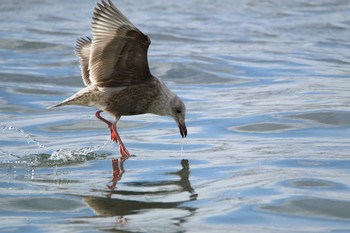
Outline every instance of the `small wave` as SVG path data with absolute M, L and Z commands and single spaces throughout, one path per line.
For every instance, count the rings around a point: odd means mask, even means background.
M 33 41 L 21 39 L 2 39 L 0 42 L 0 48 L 3 49 L 16 51 L 27 52 L 46 51 L 50 51 L 54 50 L 58 51 L 67 49 L 68 48 L 63 45 L 58 44 L 54 43 L 44 42 Z

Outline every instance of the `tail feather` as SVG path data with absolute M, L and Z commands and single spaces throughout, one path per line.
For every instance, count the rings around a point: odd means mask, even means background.
M 51 108 L 62 106 L 60 105 L 61 103 L 53 105 L 47 107 L 46 109 L 53 109 Z
M 61 102 L 57 104 L 52 105 L 48 107 L 47 108 L 47 109 L 51 109 L 55 107 L 58 107 L 68 105 L 75 105 L 88 106 L 92 106 L 94 102 L 94 100 L 95 94 L 91 88 L 87 87 L 78 92 L 72 96 Z
M 47 109 L 51 109 L 57 107 L 63 106 L 66 105 L 70 105 L 69 102 L 70 102 L 69 99 L 67 99 L 57 104 L 52 105 L 47 107 Z

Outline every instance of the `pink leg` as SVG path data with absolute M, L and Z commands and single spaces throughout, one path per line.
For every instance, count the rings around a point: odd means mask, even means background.
M 95 114 L 96 117 L 100 120 L 107 124 L 110 129 L 110 134 L 112 142 L 113 141 L 117 141 L 119 145 L 119 149 L 121 157 L 129 157 L 130 155 L 130 154 L 124 145 L 117 131 L 116 125 L 119 119 L 120 118 L 116 118 L 116 120 L 112 123 L 104 118 L 100 116 L 100 113 L 104 111 L 97 111 Z
M 97 111 L 95 114 L 96 117 L 103 122 L 107 124 L 110 129 L 110 136 L 112 141 L 117 141 L 117 138 L 112 129 L 112 123 L 104 118 L 100 116 L 100 113 L 104 111 Z
M 115 135 L 119 145 L 119 149 L 121 157 L 126 157 L 126 158 L 130 156 L 130 154 L 124 145 L 117 131 L 116 125 L 118 120 L 120 119 L 116 119 L 115 123 L 114 121 L 112 125 L 112 131 L 114 132 L 114 136 Z

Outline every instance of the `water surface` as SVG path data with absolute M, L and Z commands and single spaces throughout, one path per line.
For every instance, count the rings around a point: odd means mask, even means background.
M 350 144 L 349 72 L 350 56 L 350 5 L 345 1 L 256 1 L 252 0 L 234 1 L 181 0 L 171 3 L 158 0 L 131 2 L 121 0 L 116 3 L 137 27 L 152 38 L 149 54 L 151 72 L 165 81 L 187 104 L 188 138 L 183 142 L 172 119 L 150 115 L 123 117 L 119 123 L 121 137 L 134 156 L 120 164 L 120 175 L 115 182 L 111 182 L 111 159 L 118 157 L 118 147 L 108 141 L 108 128 L 94 117 L 95 108 L 67 107 L 47 110 L 46 107 L 62 100 L 79 90 L 82 86 L 78 61 L 73 52 L 76 37 L 90 35 L 90 20 L 95 1 L 28 1 L 6 0 L 0 2 L 0 172 L 0 232 L 88 232 L 111 231 L 138 232 L 205 232 L 350 232 L 350 162 L 349 158 Z

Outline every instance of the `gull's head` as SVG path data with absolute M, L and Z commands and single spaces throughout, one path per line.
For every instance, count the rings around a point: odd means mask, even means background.
M 175 95 L 171 100 L 170 103 L 171 113 L 171 117 L 173 117 L 179 128 L 180 133 L 183 138 L 185 138 L 187 135 L 187 130 L 186 126 L 185 121 L 186 108 L 183 102 L 179 97 Z

